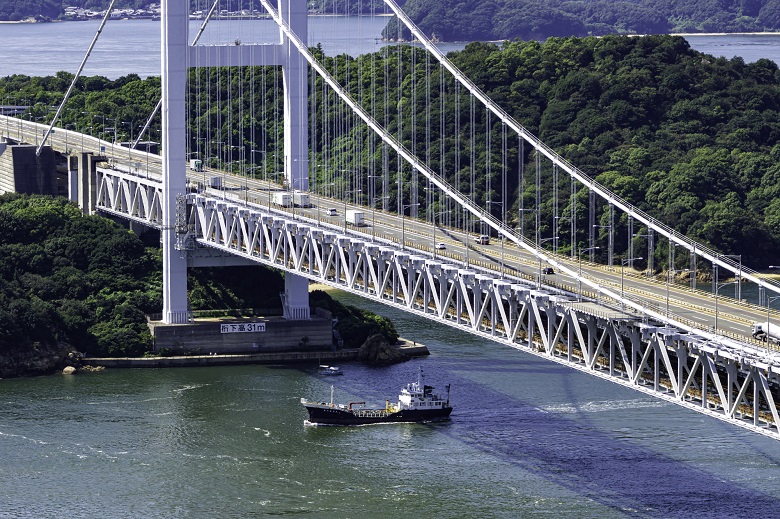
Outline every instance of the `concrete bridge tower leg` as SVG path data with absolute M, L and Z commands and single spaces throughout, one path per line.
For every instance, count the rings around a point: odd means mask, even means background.
M 186 186 L 185 99 L 187 68 L 189 3 L 173 0 L 162 0 L 161 44 L 162 56 L 162 112 L 163 224 L 162 237 L 163 259 L 163 322 L 172 324 L 188 322 L 188 313 L 186 256 L 176 249 L 176 221 L 177 197 L 185 194 Z
M 281 29 L 283 64 L 282 69 L 284 93 L 284 168 L 289 189 L 308 191 L 309 187 L 308 170 L 308 63 L 293 44 L 285 36 Z M 286 20 L 292 30 L 303 42 L 307 44 L 308 33 L 307 4 L 306 0 L 280 0 L 279 5 L 279 12 L 282 19 Z
M 308 63 L 280 29 L 282 44 L 283 64 L 282 69 L 284 93 L 284 166 L 287 185 L 290 190 L 309 191 L 308 144 Z M 308 292 L 308 279 L 285 272 L 284 316 L 289 319 L 310 319 Z M 303 42 L 307 43 L 308 33 L 307 2 L 303 0 L 282 0 L 278 3 L 280 15 Z

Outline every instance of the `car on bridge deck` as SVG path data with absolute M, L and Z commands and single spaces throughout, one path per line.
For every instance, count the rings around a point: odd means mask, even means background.
M 545 275 L 551 275 L 556 273 L 552 267 L 545 267 L 542 272 Z
M 327 216 L 335 216 L 338 214 L 336 209 L 334 208 L 328 208 L 326 212 Z
M 486 245 L 490 244 L 490 237 L 487 235 L 481 235 L 477 237 L 476 238 L 477 243 L 482 245 Z
M 446 249 L 446 245 L 442 242 L 440 242 L 435 245 L 435 248 L 439 250 L 444 250 Z

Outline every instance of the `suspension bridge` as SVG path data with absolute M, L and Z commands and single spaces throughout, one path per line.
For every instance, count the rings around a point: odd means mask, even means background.
M 74 131 L 3 115 L 0 127 L 6 138 L 79 155 L 79 170 L 72 172 L 69 193 L 87 211 L 113 215 L 160 230 L 163 241 L 164 323 L 188 323 L 187 266 L 234 263 L 267 265 L 285 271 L 284 315 L 290 319 L 309 319 L 308 284 L 314 280 L 577 369 L 774 438 L 780 438 L 777 406 L 780 354 L 773 343 L 752 337 L 752 324 L 780 318 L 770 305 L 780 287 L 743 265 L 738 257 L 725 256 L 681 234 L 609 191 L 538 139 L 485 94 L 430 42 L 392 0 L 376 16 L 394 15 L 399 22 L 395 41 L 410 33 L 418 45 L 395 44 L 363 57 L 330 57 L 310 46 L 305 1 L 285 0 L 276 8 L 264 0 L 262 13 L 276 25 L 276 42 L 255 42 L 252 32 L 225 31 L 223 43 L 198 44 L 218 3 L 207 2 L 200 11 L 208 13 L 194 39 L 189 35 L 189 8 L 174 2 L 162 2 L 162 154 L 121 145 Z M 744 302 L 739 291 L 746 280 L 759 286 L 760 305 Z M 669 259 L 660 279 L 655 273 L 660 250 Z M 713 273 L 712 283 L 700 282 L 700 263 Z

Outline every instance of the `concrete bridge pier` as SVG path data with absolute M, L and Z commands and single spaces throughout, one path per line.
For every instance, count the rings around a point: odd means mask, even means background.
M 285 292 L 281 294 L 284 318 L 290 320 L 306 320 L 310 319 L 309 294 L 308 290 L 309 282 L 307 278 L 287 272 L 284 273 L 285 284 Z
M 55 159 L 51 147 L 47 146 L 43 147 L 40 157 L 36 155 L 36 145 L 17 144 L 8 139 L 1 145 L 4 149 L 0 156 L 0 193 L 17 192 L 19 193 L 57 195 L 57 180 Z
M 96 182 L 96 165 L 100 162 L 106 161 L 106 157 L 93 155 L 91 152 L 81 152 L 76 156 L 77 166 L 75 172 L 69 168 L 68 178 L 69 194 L 69 199 L 78 203 L 79 207 L 84 214 L 94 214 L 96 210 L 97 189 Z
M 79 158 L 74 155 L 66 155 L 67 179 L 67 187 L 68 199 L 74 203 L 78 203 L 78 192 L 79 170 Z

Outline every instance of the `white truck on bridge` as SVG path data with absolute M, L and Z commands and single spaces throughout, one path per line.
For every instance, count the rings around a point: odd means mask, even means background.
M 350 210 L 352 209 L 346 211 L 346 222 L 352 225 L 359 227 L 364 225 L 364 212 L 359 210 Z
M 780 325 L 773 324 L 769 322 L 755 322 L 753 325 L 753 330 L 752 334 L 754 338 L 769 342 L 780 343 Z
M 298 207 L 307 208 L 311 206 L 309 193 L 301 191 L 294 191 L 293 196 L 293 204 Z
M 292 194 L 289 192 L 284 191 L 280 191 L 273 194 L 273 204 L 282 207 L 291 207 L 293 203 Z

